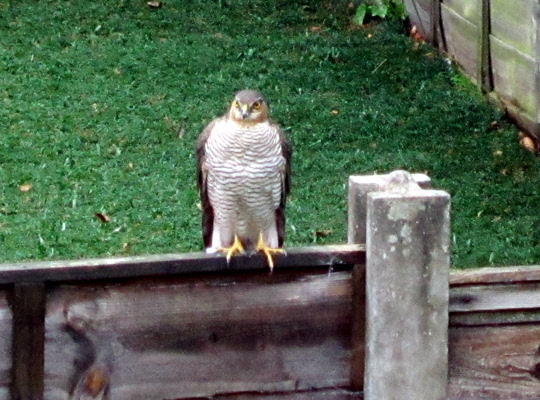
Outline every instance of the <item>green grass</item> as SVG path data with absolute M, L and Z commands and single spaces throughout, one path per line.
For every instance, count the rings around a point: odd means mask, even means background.
M 285 127 L 294 145 L 293 189 L 288 208 L 287 246 L 317 243 L 338 243 L 346 241 L 346 184 L 349 174 L 385 173 L 397 168 L 429 173 L 436 186 L 452 194 L 453 265 L 457 267 L 537 263 L 540 258 L 540 162 L 517 145 L 517 131 L 428 46 L 414 45 L 393 22 L 356 30 L 348 28 L 355 9 L 347 7 L 348 1 L 327 2 L 270 0 L 260 1 L 166 1 L 163 8 L 151 11 L 144 1 L 0 1 L 0 262 L 190 251 L 201 249 L 198 200 L 195 184 L 194 141 L 206 122 L 225 111 L 233 91 L 244 88 L 259 88 L 270 99 L 274 118 Z M 94 214 L 105 213 L 112 221 L 103 224 Z M 331 235 L 320 239 L 315 231 L 331 230 Z M 179 139 L 176 131 L 183 125 L 186 133 Z M 21 185 L 32 185 L 26 192 L 20 190 Z

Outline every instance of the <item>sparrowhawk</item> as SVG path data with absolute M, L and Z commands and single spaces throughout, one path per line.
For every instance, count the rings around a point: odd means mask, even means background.
M 197 143 L 197 170 L 198 186 L 201 198 L 203 242 L 207 252 L 224 252 L 229 262 L 232 254 L 259 251 L 264 252 L 271 270 L 273 266 L 272 254 L 283 253 L 282 249 L 285 227 L 285 202 L 290 189 L 291 159 L 292 149 L 289 141 L 279 126 L 268 118 L 268 104 L 260 92 L 252 90 L 242 90 L 236 94 L 228 112 L 208 124 L 199 136 Z

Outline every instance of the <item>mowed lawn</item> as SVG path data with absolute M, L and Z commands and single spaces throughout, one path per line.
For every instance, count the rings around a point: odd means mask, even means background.
M 199 201 L 195 183 L 194 143 L 204 124 L 225 111 L 235 90 L 257 88 L 270 100 L 273 117 L 285 128 L 294 146 L 292 195 L 289 202 L 286 246 L 346 242 L 347 177 L 352 174 L 386 173 L 397 168 L 430 174 L 435 186 L 452 194 L 452 225 L 453 263 L 455 267 L 538 263 L 540 259 L 540 161 L 517 145 L 517 130 L 433 49 L 408 38 L 399 22 L 372 23 L 362 28 L 350 26 L 354 10 L 347 1 L 239 1 L 167 0 L 160 9 L 150 9 L 144 1 L 61 1 L 17 2 L 0 0 L 0 262 L 194 251 L 201 250 Z

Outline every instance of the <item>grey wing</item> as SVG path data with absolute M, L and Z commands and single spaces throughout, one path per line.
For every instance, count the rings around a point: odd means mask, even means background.
M 206 159 L 205 148 L 207 140 L 216 124 L 221 118 L 215 119 L 207 125 L 198 137 L 196 146 L 197 172 L 197 186 L 200 194 L 202 213 L 202 232 L 204 247 L 207 248 L 211 246 L 214 221 L 214 211 L 209 199 L 209 196 L 207 186 L 207 173 L 205 161 Z
M 291 169 L 292 147 L 288 138 L 278 125 L 274 125 L 278 132 L 280 138 L 282 153 L 285 160 L 285 164 L 282 173 L 282 184 L 281 199 L 279 207 L 275 210 L 277 232 L 278 234 L 278 245 L 282 248 L 285 234 L 285 225 L 286 219 L 285 215 L 286 199 L 290 192 L 291 184 Z

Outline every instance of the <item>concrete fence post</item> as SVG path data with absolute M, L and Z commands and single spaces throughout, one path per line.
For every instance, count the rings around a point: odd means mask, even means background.
M 372 192 L 376 192 L 381 190 L 388 178 L 388 175 L 372 175 L 360 176 L 355 175 L 349 177 L 348 202 L 348 244 L 366 244 L 367 212 L 367 195 Z M 414 180 L 421 188 L 426 189 L 431 188 L 431 180 L 427 175 L 416 173 L 411 175 Z
M 384 178 L 384 183 L 379 183 L 379 191 L 367 194 L 366 277 L 366 305 L 364 393 L 364 400 L 446 400 L 448 364 L 448 290 L 450 223 L 449 211 L 451 198 L 446 192 L 434 190 L 422 190 L 409 173 L 402 171 L 395 171 Z
M 353 390 L 363 390 L 365 370 L 365 338 L 366 318 L 365 296 L 366 292 L 365 275 L 365 265 L 356 265 L 353 270 L 353 307 L 352 330 L 352 349 L 350 383 Z M 367 211 L 368 193 L 382 191 L 388 179 L 388 175 L 368 175 L 364 176 L 350 176 L 349 180 L 348 203 L 348 244 L 366 244 Z M 430 178 L 424 174 L 412 174 L 414 181 L 423 188 L 431 188 Z

